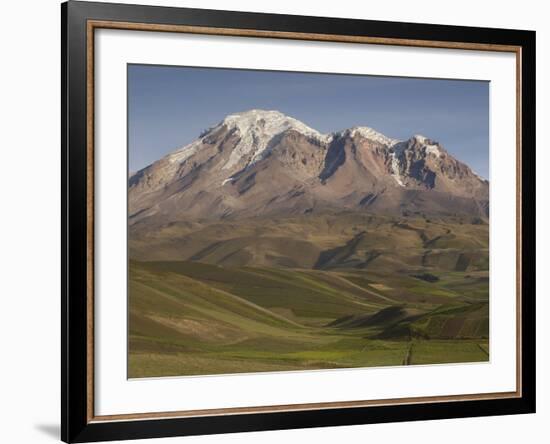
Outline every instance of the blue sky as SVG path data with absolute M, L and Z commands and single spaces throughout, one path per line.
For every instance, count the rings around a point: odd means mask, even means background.
M 409 78 L 302 73 L 144 65 L 128 65 L 128 102 L 129 168 L 132 172 L 141 169 L 170 152 L 194 140 L 202 130 L 216 124 L 229 114 L 255 108 L 278 110 L 293 117 L 322 132 L 331 132 L 355 126 L 369 126 L 392 138 L 406 139 L 415 134 L 421 134 L 438 141 L 453 155 L 470 166 L 483 177 L 489 178 L 489 83 L 480 81 L 444 80 Z

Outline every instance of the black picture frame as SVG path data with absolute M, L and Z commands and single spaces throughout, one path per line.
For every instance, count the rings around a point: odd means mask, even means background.
M 514 414 L 535 413 L 535 111 L 535 32 L 528 31 L 359 20 L 162 7 L 70 1 L 61 5 L 62 102 L 62 163 L 61 167 L 62 199 L 62 312 L 61 439 L 66 442 L 83 442 L 300 428 Z M 521 343 L 521 396 L 508 398 L 397 404 L 290 411 L 242 413 L 223 415 L 105 421 L 94 421 L 89 414 L 89 375 L 93 370 L 88 359 L 88 345 L 92 330 L 87 299 L 89 280 L 89 238 L 87 230 L 89 216 L 87 171 L 89 167 L 87 148 L 89 140 L 87 98 L 87 23 L 91 20 L 210 27 L 340 36 L 367 36 L 375 38 L 474 43 L 490 45 L 512 45 L 521 48 L 521 159 L 521 284 Z

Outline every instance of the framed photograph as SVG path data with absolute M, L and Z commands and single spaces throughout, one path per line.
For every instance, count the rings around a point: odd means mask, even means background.
M 535 412 L 535 32 L 525 31 L 68 1 L 62 5 L 62 254 L 62 440 L 80 442 L 526 413 Z

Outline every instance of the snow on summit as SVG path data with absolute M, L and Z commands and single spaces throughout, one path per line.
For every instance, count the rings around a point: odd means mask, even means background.
M 244 156 L 251 157 L 250 165 L 260 160 L 268 153 L 269 143 L 274 137 L 290 129 L 292 129 L 305 135 L 323 141 L 328 141 L 330 136 L 324 135 L 313 129 L 301 122 L 278 111 L 270 111 L 254 109 L 242 113 L 232 114 L 228 116 L 222 121 L 220 125 L 224 125 L 231 129 L 236 129 L 240 136 L 241 140 L 238 145 L 233 151 L 228 161 L 222 169 L 230 169 L 240 161 Z
M 436 156 L 436 157 L 440 157 L 441 156 L 441 152 L 437 143 L 435 143 L 431 140 L 422 135 L 417 134 L 412 137 L 416 140 L 416 141 L 425 146 L 425 149 L 428 154 L 432 154 Z
M 469 167 L 456 159 L 436 140 L 416 134 L 400 142 L 366 126 L 357 126 L 335 132 L 324 134 L 281 112 L 255 109 L 231 114 L 202 133 L 194 140 L 132 175 L 129 187 L 151 205 L 149 214 L 157 214 L 156 195 L 165 195 L 167 208 L 178 207 L 180 201 L 202 216 L 208 217 L 210 211 L 238 211 L 248 201 L 275 207 L 281 206 L 289 210 L 300 207 L 299 211 L 309 210 L 313 203 L 329 199 L 331 208 L 338 199 L 342 199 L 344 208 L 357 197 L 359 206 L 364 207 L 365 196 L 381 195 L 380 190 L 389 190 L 387 199 L 377 198 L 378 202 L 393 208 L 402 197 L 408 199 L 403 190 L 433 190 L 467 198 L 481 196 L 480 214 L 487 215 L 485 202 L 488 195 L 488 182 L 475 175 Z M 449 200 L 450 209 L 457 200 Z M 444 205 L 438 199 L 434 206 Z M 410 208 L 417 210 L 416 201 Z M 245 194 L 243 202 L 238 201 Z
M 274 138 L 288 130 L 294 130 L 308 137 L 326 144 L 338 136 L 359 136 L 379 143 L 388 149 L 391 157 L 391 174 L 399 186 L 405 186 L 401 172 L 402 168 L 402 155 L 412 142 L 416 142 L 423 146 L 426 153 L 439 158 L 441 154 L 439 144 L 421 135 L 415 135 L 407 141 L 402 141 L 388 137 L 369 127 L 363 126 L 358 126 L 332 133 L 324 134 L 310 127 L 298 120 L 275 110 L 253 109 L 228 115 L 219 123 L 208 130 L 206 134 L 224 127 L 231 131 L 235 131 L 240 139 L 222 168 L 224 170 L 231 170 L 245 160 L 244 168 L 247 169 L 268 155 Z M 202 147 L 202 136 L 167 156 L 171 163 L 180 164 L 195 154 Z M 230 176 L 223 181 L 222 186 L 233 180 L 235 176 Z
M 359 134 L 363 137 L 376 141 L 388 147 L 395 145 L 400 141 L 388 137 L 368 127 L 355 127 L 334 133 L 324 134 L 310 127 L 298 120 L 275 110 L 252 109 L 244 112 L 231 114 L 218 124 L 207 131 L 210 132 L 224 126 L 231 130 L 236 130 L 241 140 L 231 154 L 223 169 L 230 169 L 239 163 L 242 158 L 249 158 L 248 167 L 262 159 L 269 153 L 270 143 L 273 138 L 288 130 L 294 130 L 306 136 L 317 140 L 323 143 L 329 143 L 335 135 L 348 134 L 352 135 Z M 170 162 L 181 163 L 197 152 L 201 144 L 201 137 L 180 148 L 168 156 Z
M 348 132 L 352 136 L 359 134 L 366 139 L 373 140 L 383 145 L 390 147 L 400 142 L 399 140 L 390 138 L 369 127 L 364 126 L 358 127 L 357 126 L 343 132 Z

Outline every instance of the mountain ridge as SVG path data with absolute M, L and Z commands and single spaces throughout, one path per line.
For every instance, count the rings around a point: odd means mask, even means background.
M 279 112 L 254 109 L 229 115 L 216 125 L 206 130 L 196 139 L 132 175 L 129 180 L 129 203 L 130 225 L 145 220 L 159 224 L 185 220 L 250 217 L 255 214 L 302 214 L 343 209 L 387 214 L 466 215 L 488 218 L 489 183 L 474 172 L 471 168 L 448 153 L 440 143 L 422 135 L 415 135 L 404 141 L 390 138 L 365 125 L 327 134 L 323 134 L 300 121 Z

